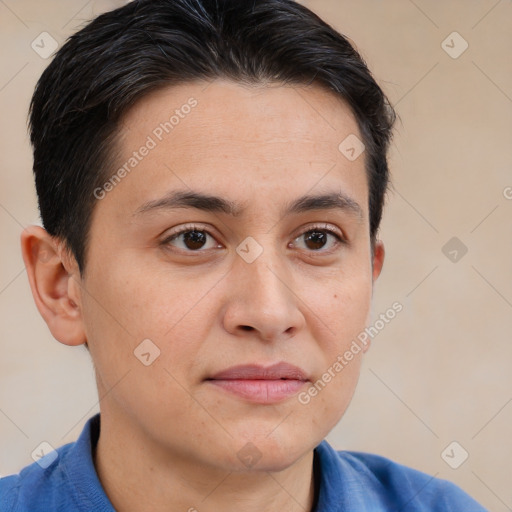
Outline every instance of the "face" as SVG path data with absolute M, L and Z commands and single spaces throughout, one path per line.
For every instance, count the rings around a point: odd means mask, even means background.
M 351 161 L 337 148 L 348 135 L 360 136 L 355 118 L 344 103 L 319 87 L 247 86 L 218 80 L 209 84 L 195 83 L 161 90 L 141 100 L 124 116 L 120 131 L 118 160 L 110 181 L 98 191 L 91 229 L 86 273 L 80 287 L 81 321 L 96 369 L 102 410 L 145 437 L 149 443 L 186 460 L 229 470 L 243 470 L 240 454 L 259 458 L 257 469 L 278 470 L 288 466 L 319 443 L 338 422 L 350 402 L 358 378 L 363 351 L 357 352 L 341 371 L 332 368 L 368 323 L 373 280 L 380 270 L 382 251 L 376 251 L 376 266 L 372 268 L 368 213 L 368 191 L 363 155 Z M 282 364 L 266 375 L 264 370 L 278 362 L 294 366 L 294 370 Z M 304 196 L 330 196 L 328 200 L 298 200 Z M 252 364 L 238 372 L 229 369 Z M 315 393 L 307 391 L 320 380 Z M 331 367 L 331 379 L 323 376 Z

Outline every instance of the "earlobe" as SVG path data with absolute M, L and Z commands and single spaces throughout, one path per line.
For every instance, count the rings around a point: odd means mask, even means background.
M 81 303 L 78 268 L 70 262 L 63 247 L 40 226 L 29 226 L 21 233 L 21 249 L 33 297 L 39 311 L 55 338 L 62 343 L 68 345 L 80 345 L 86 341 L 81 312 Z

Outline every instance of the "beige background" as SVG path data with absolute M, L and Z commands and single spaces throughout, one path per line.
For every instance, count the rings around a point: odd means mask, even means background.
M 405 0 L 312 0 L 302 2 L 354 41 L 400 114 L 390 161 L 395 186 L 389 196 L 380 236 L 387 246 L 387 259 L 373 298 L 375 318 L 398 300 L 405 308 L 374 338 L 372 348 L 366 357 L 358 389 L 347 414 L 327 438 L 336 448 L 374 452 L 442 478 L 453 480 L 493 512 L 512 509 L 512 380 L 510 368 L 512 357 L 512 59 L 512 3 L 508 0 L 409 1 Z M 31 453 L 43 440 L 56 447 L 76 439 L 86 420 L 99 410 L 91 363 L 85 349 L 64 347 L 53 339 L 33 303 L 19 248 L 21 227 L 39 221 L 31 168 L 31 156 L 26 129 L 27 106 L 37 79 L 48 62 L 33 51 L 30 43 L 43 31 L 49 32 L 60 44 L 87 19 L 122 2 L 73 0 L 0 0 L 0 40 L 2 51 L 0 74 L 1 148 L 0 227 L 0 475 L 9 474 L 32 462 Z M 469 458 L 457 469 L 450 468 L 440 454 L 454 440 L 469 453 Z M 441 44 L 455 30 L 470 46 L 456 59 L 447 54 Z M 441 249 L 454 236 L 469 249 L 463 257 L 453 263 Z M 461 49 L 462 39 L 446 40 L 455 52 Z

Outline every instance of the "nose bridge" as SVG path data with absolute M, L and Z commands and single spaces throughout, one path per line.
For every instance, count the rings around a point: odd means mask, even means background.
M 272 235 L 258 237 L 259 241 L 246 239 L 237 249 L 238 254 L 232 268 L 236 291 L 232 296 L 228 309 L 228 327 L 232 330 L 248 330 L 248 327 L 258 331 L 264 339 L 272 339 L 293 332 L 301 323 L 301 316 L 293 290 L 292 278 L 288 268 L 284 261 L 285 255 L 272 243 Z
M 254 240 L 250 240 L 239 246 L 239 261 L 235 263 L 237 275 L 245 285 L 242 289 L 248 293 L 253 304 L 260 302 L 259 307 L 267 306 L 267 308 L 278 307 L 280 303 L 289 303 L 289 288 L 285 284 L 289 278 L 286 266 L 282 261 L 284 257 L 272 242 L 272 235 L 258 237 L 261 244 Z M 244 254 L 242 250 L 249 248 L 249 252 Z M 244 258 L 245 254 L 251 254 L 250 258 Z

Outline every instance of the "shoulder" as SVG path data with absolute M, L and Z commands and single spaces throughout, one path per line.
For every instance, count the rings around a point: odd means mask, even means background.
M 463 510 L 467 512 L 485 512 L 484 508 L 453 483 L 411 468 L 379 455 L 362 452 L 348 451 L 338 451 L 338 456 L 349 464 L 355 470 L 366 475 L 367 479 L 373 482 L 376 488 L 382 491 L 388 500 L 401 506 L 407 505 L 407 509 L 411 511 L 448 511 L 459 512 Z
M 47 454 L 36 462 L 24 467 L 19 473 L 0 478 L 0 512 L 36 511 L 43 510 L 49 505 L 58 503 L 61 499 L 63 489 L 68 487 L 64 461 L 68 452 L 75 443 L 69 443 Z
M 100 427 L 100 418 L 99 413 L 87 421 L 77 441 L 69 443 L 47 453 L 36 461 L 22 469 L 18 474 L 5 477 L 0 480 L 0 512 L 62 512 L 77 511 L 114 512 L 112 505 L 105 494 L 97 475 L 93 462 L 92 447 L 96 445 Z
M 353 492 L 361 496 L 359 503 L 371 506 L 373 510 L 403 509 L 412 512 L 470 512 L 486 512 L 485 508 L 480 505 L 459 487 L 448 481 L 411 468 L 379 455 L 355 451 L 335 450 L 325 441 L 318 447 L 324 452 L 324 459 L 330 459 L 331 470 L 330 478 L 347 479 L 351 483 Z M 337 466 L 338 471 L 332 472 L 332 466 Z M 339 483 L 343 489 L 344 484 Z
M 19 479 L 18 475 L 12 475 L 0 478 L 0 512 L 10 512 L 16 510 L 17 504 L 17 498 L 19 491 Z

